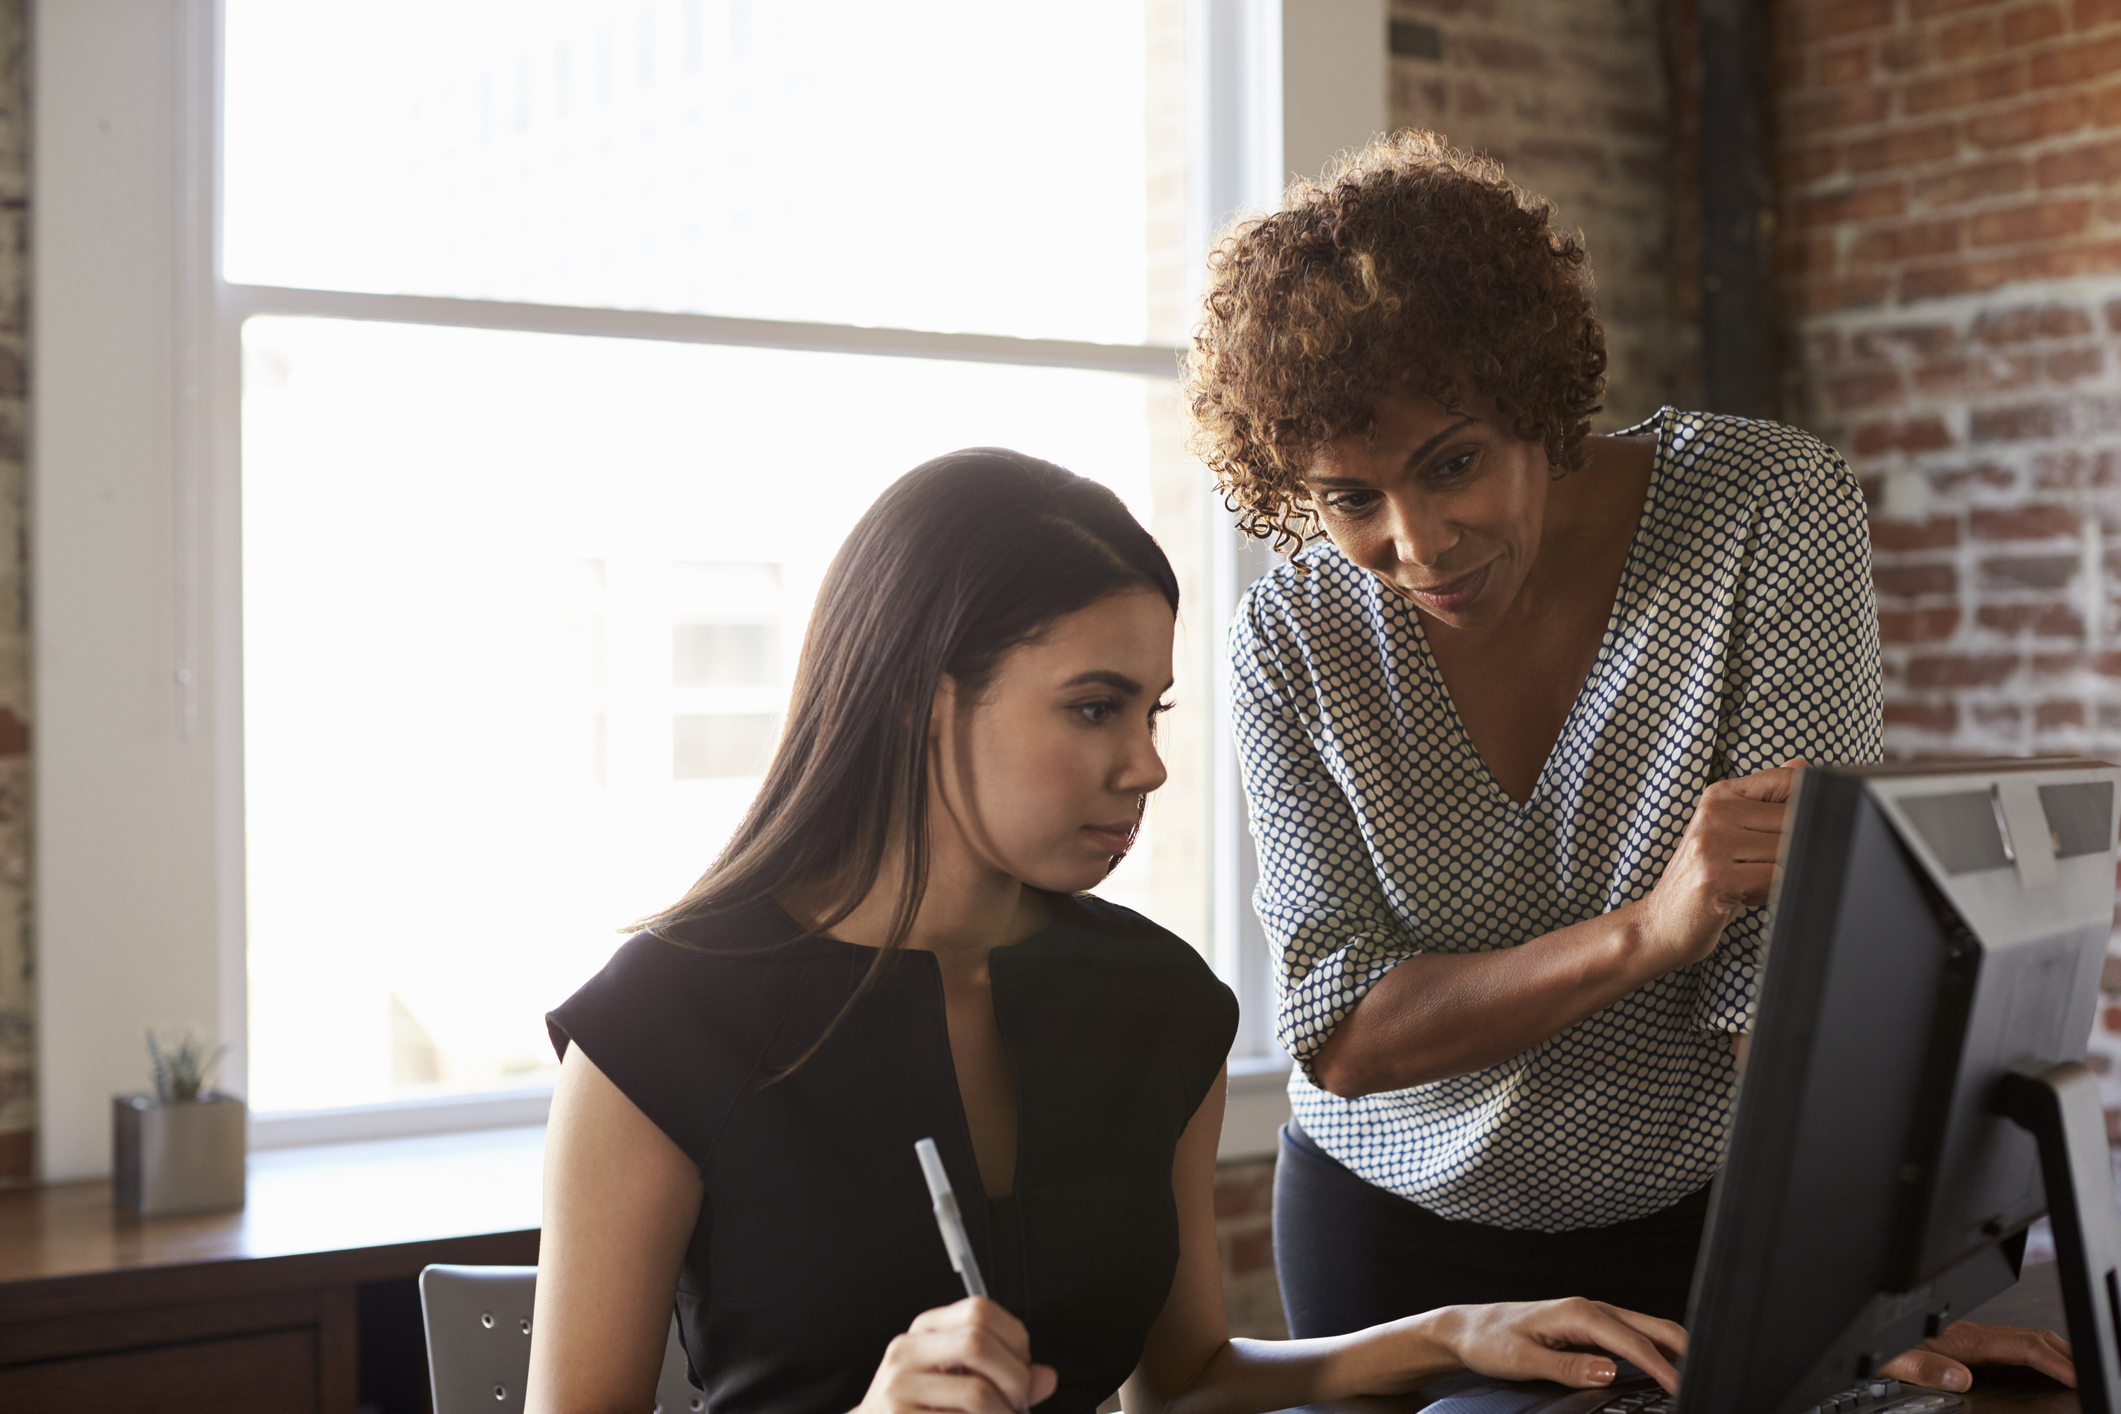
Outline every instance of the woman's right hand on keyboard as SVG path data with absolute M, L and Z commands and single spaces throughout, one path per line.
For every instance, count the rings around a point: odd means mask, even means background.
M 1687 1336 L 1681 1325 L 1587 1299 L 1571 1298 L 1558 1300 L 1449 1307 L 1428 1314 L 1435 1330 L 1467 1369 L 1499 1379 L 1547 1379 L 1579 1388 L 1607 1385 L 1615 1378 L 1614 1356 L 1631 1361 L 1669 1392 L 1677 1392 L 1678 1375 L 1670 1362 L 1684 1353 Z M 1593 1347 L 1592 1353 L 1570 1347 Z

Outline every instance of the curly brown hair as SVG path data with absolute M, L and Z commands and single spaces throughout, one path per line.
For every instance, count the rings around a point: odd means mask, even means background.
M 1300 477 L 1315 451 L 1339 437 L 1370 431 L 1380 393 L 1423 393 L 1455 412 L 1470 391 L 1493 403 L 1516 437 L 1542 444 L 1557 475 L 1576 468 L 1604 387 L 1606 360 L 1581 233 L 1550 229 L 1551 205 L 1509 183 L 1499 163 L 1455 149 L 1436 133 L 1406 130 L 1343 157 L 1317 181 L 1298 180 L 1277 212 L 1236 223 L 1211 252 L 1203 312 L 1187 358 L 1187 396 L 1194 429 L 1188 446 L 1210 466 L 1242 529 L 1291 553 L 1317 530 Z

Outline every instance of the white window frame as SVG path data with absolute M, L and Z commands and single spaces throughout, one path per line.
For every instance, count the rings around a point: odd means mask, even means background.
M 247 1090 L 239 504 L 240 326 L 252 314 L 291 315 L 1173 375 L 1175 349 L 645 312 L 230 285 L 218 279 L 221 19 L 219 0 L 36 0 L 33 12 L 32 587 L 34 618 L 39 1177 L 52 1182 L 109 1173 L 109 1096 L 143 1084 L 142 1025 L 190 1022 L 230 1040 L 222 1083 L 237 1095 Z M 1189 0 L 1191 236 L 1197 250 L 1231 212 L 1271 205 L 1286 177 L 1385 127 L 1385 0 Z M 1214 959 L 1243 1002 L 1224 1155 L 1270 1152 L 1287 1062 L 1272 1045 L 1270 960 L 1248 899 L 1254 870 L 1223 708 L 1214 781 Z M 253 1148 L 540 1122 L 549 1091 L 525 1091 L 253 1118 Z M 1238 592 L 1266 563 L 1216 512 L 1213 605 L 1217 644 Z
M 1241 213 L 1272 209 L 1292 175 L 1316 175 L 1334 154 L 1389 129 L 1388 0 L 1190 0 L 1188 12 L 1188 247 L 1204 255 L 1216 232 Z M 1220 1154 L 1226 1161 L 1274 1154 L 1278 1128 L 1289 1117 L 1286 1082 L 1290 1061 L 1275 1040 L 1275 959 L 1251 902 L 1258 872 L 1233 742 L 1227 657 L 1221 650 L 1238 598 L 1274 561 L 1266 543 L 1237 535 L 1216 499 L 1211 533 L 1216 695 L 1212 788 L 1212 924 L 1216 967 L 1240 998 L 1241 1021 L 1233 1048 Z

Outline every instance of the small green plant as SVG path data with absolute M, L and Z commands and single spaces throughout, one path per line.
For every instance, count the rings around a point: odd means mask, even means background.
M 225 1044 L 207 1051 L 205 1044 L 188 1029 L 174 1045 L 167 1048 L 150 1028 L 145 1035 L 151 1061 L 157 1101 L 163 1105 L 196 1101 L 210 1088 L 215 1070 L 227 1048 Z

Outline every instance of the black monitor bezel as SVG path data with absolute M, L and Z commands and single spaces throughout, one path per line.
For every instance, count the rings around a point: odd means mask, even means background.
M 1756 1069 L 1743 1086 L 1731 1121 L 1726 1162 L 1714 1187 L 1687 1323 L 1695 1337 L 1677 1414 L 1720 1414 L 1806 1407 L 1811 1390 L 1771 1391 L 1750 1387 L 1750 1348 L 1767 1316 L 1769 1276 L 1789 1214 L 1782 1203 L 1791 1168 L 1787 1145 L 1806 1102 L 1807 1076 Z M 1852 849 L 1859 822 L 1866 816 L 1898 833 L 1867 789 L 1870 779 L 1943 778 L 2112 768 L 2097 760 L 1920 763 L 1805 771 L 1791 803 L 1773 906 L 1773 920 L 1759 1003 L 1755 1066 L 1763 1049 L 1771 1066 L 1801 1056 L 1810 1064 L 1835 947 L 1817 943 L 1833 938 L 1849 893 Z M 1995 1242 L 1934 1274 L 1915 1270 L 1924 1207 L 1922 1185 L 1905 1177 L 1918 1167 L 1954 1081 L 1956 1024 L 1963 1027 L 1968 978 L 1939 963 L 1935 1022 L 1923 1041 L 1922 1093 L 1910 1118 L 1894 1221 L 1879 1237 L 1884 1253 L 1879 1295 L 1797 1383 L 1830 1390 L 1860 1375 L 1871 1360 L 1919 1340 L 1952 1312 L 1964 1312 L 2013 1281 L 2028 1215 L 1995 1232 Z M 1908 875 L 1928 899 L 1940 931 L 1958 919 L 1903 840 L 1898 843 Z

